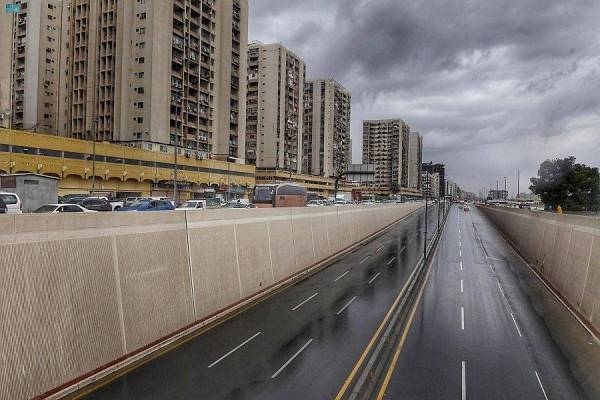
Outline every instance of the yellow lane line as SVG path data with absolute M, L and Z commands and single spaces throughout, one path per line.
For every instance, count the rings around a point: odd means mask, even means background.
M 391 316 L 394 310 L 400 301 L 403 295 L 411 281 L 411 279 L 409 278 L 402 289 L 379 326 L 375 332 L 372 338 L 344 383 L 335 398 L 336 400 L 340 400 L 343 396 L 347 390 L 367 356 L 384 327 Z
M 412 325 L 413 321 L 416 311 L 419 306 L 422 295 L 427 284 L 428 279 L 431 269 L 431 267 L 426 274 L 425 280 L 419 292 L 419 294 L 411 312 L 409 319 L 395 353 L 379 392 L 376 400 L 380 400 L 384 398 L 388 386 L 396 366 L 404 344 Z

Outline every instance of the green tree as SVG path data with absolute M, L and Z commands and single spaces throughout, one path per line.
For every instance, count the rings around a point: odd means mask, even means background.
M 390 185 L 390 190 L 392 194 L 395 194 L 399 192 L 400 191 L 400 187 L 397 181 L 392 181 Z
M 559 204 L 563 210 L 578 211 L 600 211 L 600 176 L 599 169 L 590 167 L 575 162 L 575 157 L 571 156 L 564 159 L 545 160 L 538 171 L 538 176 L 530 179 L 531 183 L 530 190 L 541 197 L 543 203 L 555 210 Z

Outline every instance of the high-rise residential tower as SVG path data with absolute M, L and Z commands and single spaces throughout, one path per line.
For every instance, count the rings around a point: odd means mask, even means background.
M 36 1 L 15 1 L 10 3 L 19 10 L 11 14 L 4 12 L 0 20 L 0 42 L 2 46 L 2 53 L 0 57 L 0 112 L 3 116 L 2 126 L 11 126 L 16 129 L 25 129 L 46 132 L 56 133 L 58 129 L 59 89 L 64 76 L 61 64 L 61 42 L 63 3 L 59 0 L 38 0 Z
M 351 97 L 349 92 L 333 79 L 319 79 L 315 80 L 307 80 L 304 86 L 304 106 L 303 143 L 302 173 L 328 177 L 337 176 L 346 169 L 346 165 L 352 161 L 347 155 L 351 152 L 350 129 Z
M 21 124 L 20 104 L 15 104 L 15 127 L 31 130 L 31 125 L 48 125 L 53 128 L 39 130 L 82 139 L 145 143 L 146 147 L 178 143 L 189 155 L 244 159 L 246 71 L 248 16 L 248 0 L 146 0 L 142 1 L 88 0 L 42 0 L 24 2 L 15 22 L 15 102 L 19 101 L 21 72 L 20 65 L 25 64 L 25 75 L 35 70 L 20 59 L 33 60 L 29 55 L 39 53 L 40 64 L 45 61 L 44 69 L 38 67 L 37 78 L 28 85 L 39 88 L 37 96 L 25 96 L 27 104 L 23 105 L 23 118 Z M 29 105 L 35 101 L 40 106 L 49 105 L 49 111 L 36 111 Z M 25 51 L 18 49 L 24 34 Z M 23 11 L 29 14 L 24 25 Z M 38 49 L 28 43 L 39 43 Z M 167 146 L 159 146 L 161 150 L 168 151 Z
M 363 155 L 362 160 L 363 164 L 375 164 L 375 185 L 383 190 L 392 190 L 408 187 L 408 148 L 410 127 L 400 119 L 387 119 L 385 120 L 367 120 L 363 121 Z
M 248 49 L 248 86 L 246 140 L 246 160 L 260 168 L 278 168 L 301 173 L 303 119 L 304 105 L 303 101 L 305 74 L 305 64 L 298 56 L 280 44 L 270 44 L 252 43 Z
M 408 187 L 414 189 L 421 190 L 421 174 L 422 156 L 423 140 L 421 135 L 417 132 L 410 132 L 409 135 L 408 164 Z

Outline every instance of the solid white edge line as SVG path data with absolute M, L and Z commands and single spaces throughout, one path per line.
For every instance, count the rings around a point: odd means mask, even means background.
M 462 294 L 464 292 L 463 285 L 463 279 L 461 279 L 460 282 L 460 290 Z
M 282 367 L 274 373 L 270 378 L 275 379 L 292 361 L 313 342 L 314 338 L 312 338 L 308 340 L 308 342 L 303 345 L 286 363 L 282 365 Z
M 462 373 L 461 386 L 461 391 L 462 395 L 461 398 L 462 400 L 466 400 L 466 365 L 465 361 L 462 361 L 461 366 Z
M 357 296 L 354 296 L 351 300 L 346 303 L 336 314 L 337 315 L 339 315 L 347 308 L 352 304 L 352 302 L 356 300 Z
M 465 329 L 464 320 L 464 308 L 465 307 L 461 306 L 461 330 L 464 330 Z
M 350 272 L 349 271 L 348 269 L 346 272 L 345 272 L 334 280 L 334 282 L 336 282 Z
M 548 400 L 548 397 L 545 390 L 543 385 L 540 379 L 539 375 L 537 371 L 534 371 L 537 378 L 539 384 L 541 388 L 543 393 L 546 400 Z
M 387 265 L 390 265 L 396 258 L 397 257 L 393 257 L 392 259 L 388 261 Z
M 510 314 L 515 326 L 520 337 L 522 337 L 522 335 L 515 318 L 513 313 L 511 312 Z
M 378 252 L 384 248 L 384 245 L 381 246 L 375 251 Z
M 367 256 L 358 263 L 361 264 L 365 261 L 371 257 L 371 255 L 369 255 Z
M 381 272 L 379 272 L 372 278 L 371 279 L 368 283 L 371 284 L 373 284 L 371 283 L 380 276 Z
M 318 295 L 318 291 L 311 296 L 297 305 L 293 308 L 292 307 L 292 311 L 294 311 L 299 308 L 306 303 L 312 299 L 316 296 Z
M 499 282 L 497 282 L 499 288 L 503 297 L 506 298 L 505 294 Z
M 229 356 L 236 351 L 261 334 L 261 332 L 259 332 L 254 335 L 248 339 L 246 340 L 236 347 L 214 362 L 207 367 L 210 368 L 217 364 L 224 359 Z

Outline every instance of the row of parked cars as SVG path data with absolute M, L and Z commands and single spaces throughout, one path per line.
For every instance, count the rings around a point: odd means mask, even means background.
M 166 197 L 130 197 L 123 200 L 110 200 L 105 197 L 94 197 L 78 195 L 68 195 L 59 199 L 59 203 L 44 205 L 33 212 L 36 213 L 88 212 L 104 212 L 115 211 L 119 212 L 132 211 L 140 212 L 151 211 L 192 210 L 197 210 L 226 207 L 227 208 L 256 208 L 256 206 L 247 202 L 247 200 L 237 200 L 226 203 L 219 198 L 215 198 L 196 200 L 190 200 L 176 206 L 174 201 Z

